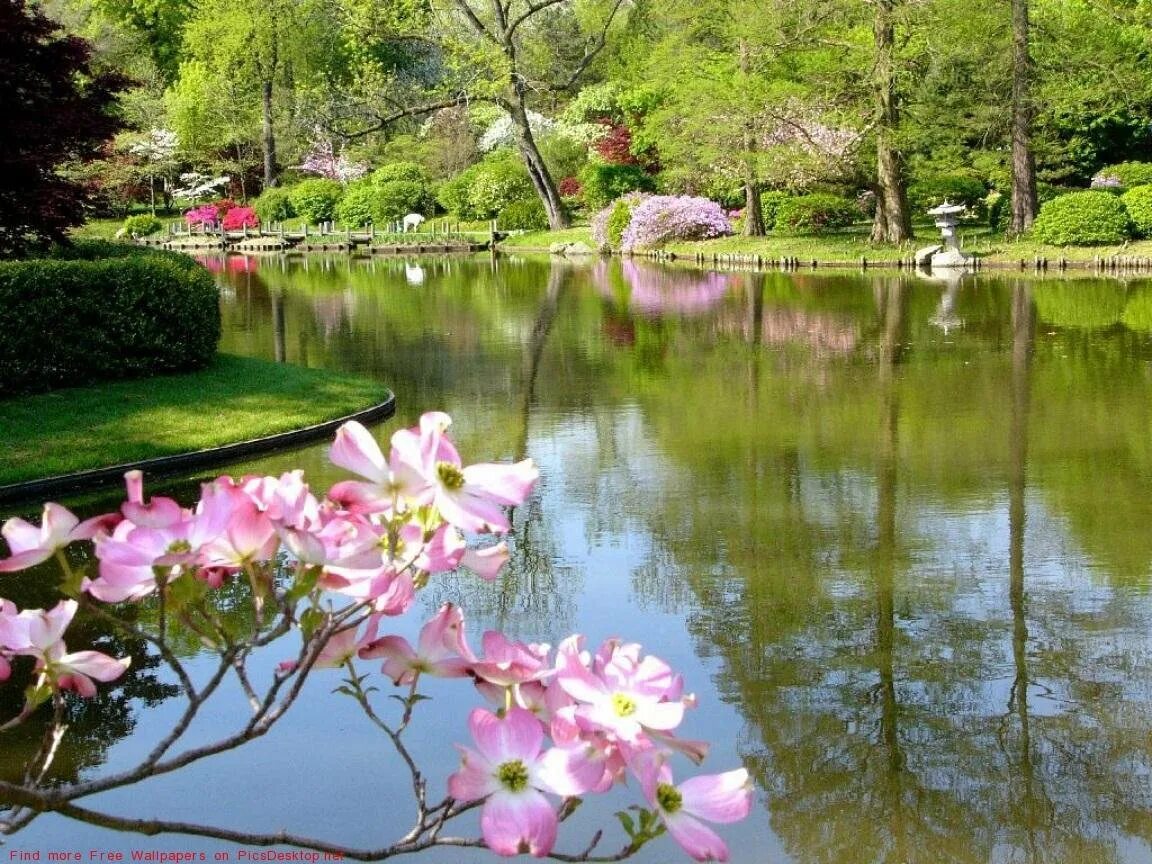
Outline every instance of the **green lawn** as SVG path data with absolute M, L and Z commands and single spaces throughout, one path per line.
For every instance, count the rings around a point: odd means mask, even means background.
M 110 383 L 0 401 L 0 485 L 207 448 L 291 430 L 347 415 L 382 402 L 387 392 L 378 382 L 329 372 L 221 354 L 210 367 L 201 372 Z
M 804 261 L 859 263 L 862 257 L 877 263 L 907 259 L 915 249 L 939 242 L 939 231 L 929 224 L 916 225 L 916 238 L 901 246 L 873 245 L 868 238 L 869 226 L 861 224 L 850 228 L 819 235 L 797 235 L 775 234 L 760 238 L 726 237 L 712 240 L 670 243 L 665 250 L 688 258 L 700 252 L 708 258 L 715 254 L 761 255 L 769 260 L 792 256 Z M 1037 257 L 1047 258 L 1052 266 L 1062 257 L 1072 261 L 1090 261 L 1095 257 L 1128 256 L 1152 258 L 1152 239 L 1108 246 L 1082 247 L 1063 247 L 1049 246 L 1029 239 L 1009 240 L 982 227 L 962 227 L 958 231 L 963 249 L 980 255 L 988 264 L 1014 264 L 1022 259 L 1030 264 Z M 582 241 L 592 245 L 589 227 L 576 227 L 559 231 L 539 231 L 508 238 L 500 243 L 500 248 L 509 251 L 547 251 L 553 243 Z

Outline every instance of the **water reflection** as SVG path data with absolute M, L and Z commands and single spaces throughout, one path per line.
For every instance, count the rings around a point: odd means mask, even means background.
M 1152 836 L 1149 657 L 1152 496 L 1152 288 L 1143 282 L 1036 280 L 977 275 L 943 285 L 908 276 L 714 274 L 635 261 L 602 261 L 585 268 L 562 260 L 426 259 L 422 260 L 268 259 L 245 269 L 226 268 L 225 351 L 373 375 L 396 390 L 402 424 L 433 405 L 456 415 L 461 452 L 494 459 L 537 458 L 543 473 L 541 493 L 515 515 L 514 557 L 506 579 L 492 586 L 461 579 L 435 584 L 429 603 L 453 598 L 472 610 L 478 629 L 495 624 L 539 640 L 573 629 L 633 635 L 713 676 L 693 682 L 705 704 L 721 697 L 738 713 L 744 734 L 696 728 L 746 758 L 763 791 L 764 815 L 734 851 L 734 860 L 758 860 L 765 844 L 779 844 L 795 862 L 1146 861 Z M 322 485 L 336 478 L 318 450 L 292 456 Z M 284 460 L 268 458 L 240 470 L 279 471 Z

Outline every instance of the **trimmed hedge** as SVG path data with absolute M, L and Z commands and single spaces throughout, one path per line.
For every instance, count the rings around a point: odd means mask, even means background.
M 172 253 L 138 254 L 101 260 L 35 260 L 0 263 L 0 397 L 106 380 L 197 369 L 207 366 L 214 356 L 220 333 L 219 291 L 210 273 L 187 257 Z
M 1042 205 L 1040 213 L 1033 226 L 1033 233 L 1041 242 L 1051 245 L 1082 245 L 1109 244 L 1121 242 L 1130 234 L 1129 218 L 1123 202 L 1118 196 L 1102 191 L 1083 191 L 1060 196 Z
M 1120 196 L 1130 218 L 1136 237 L 1145 238 L 1152 236 L 1152 185 L 1141 185 L 1131 188 Z
M 528 200 L 514 201 L 501 210 L 497 218 L 497 227 L 502 230 L 546 230 L 549 226 L 547 215 L 543 205 L 539 198 Z

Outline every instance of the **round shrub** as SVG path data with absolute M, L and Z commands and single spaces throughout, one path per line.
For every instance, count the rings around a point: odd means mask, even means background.
M 987 191 L 983 182 L 964 175 L 949 174 L 929 177 L 920 180 L 908 187 L 908 201 L 914 211 L 923 211 L 942 204 L 945 200 L 953 204 L 961 204 L 969 208 L 977 209 L 982 207 Z
M 1132 225 L 1133 231 L 1137 237 L 1144 238 L 1152 236 L 1152 185 L 1147 184 L 1134 187 L 1125 192 L 1121 198 Z
M 138 214 L 126 218 L 122 228 L 124 235 L 130 237 L 146 237 L 161 232 L 164 226 L 161 220 L 152 214 Z
M 485 217 L 476 215 L 472 212 L 469 197 L 469 191 L 478 166 L 472 166 L 441 184 L 436 196 L 438 203 L 448 212 L 454 214 L 462 220 L 471 221 Z
M 146 253 L 104 260 L 36 260 L 0 263 L 0 333 L 0 397 L 98 381 L 204 368 L 214 356 L 220 333 L 219 291 L 210 273 L 184 255 L 140 252 Z
M 367 179 L 374 185 L 379 186 L 387 183 L 401 181 L 406 182 L 427 183 L 428 179 L 424 170 L 417 162 L 401 161 L 383 165 L 372 172 Z
M 778 203 L 774 226 L 776 230 L 817 233 L 834 228 L 846 227 L 852 224 L 857 214 L 857 208 L 852 201 L 838 196 L 826 194 L 811 194 L 782 200 Z
M 493 218 L 512 202 L 532 199 L 536 194 L 525 167 L 519 158 L 513 157 L 486 159 L 477 165 L 468 191 L 469 207 L 480 219 Z
M 311 224 L 332 221 L 335 217 L 335 208 L 345 189 L 339 182 L 324 178 L 310 178 L 299 183 L 289 189 L 291 203 L 297 214 Z
M 497 217 L 497 227 L 502 230 L 546 230 L 549 226 L 546 212 L 542 202 L 537 198 L 530 200 L 515 201 L 506 206 Z
M 430 181 L 421 166 L 412 162 L 398 162 L 383 166 L 370 174 L 368 180 L 377 192 L 373 213 L 374 221 L 378 224 L 399 220 L 409 213 L 426 211 L 431 203 L 429 192 Z
M 783 202 L 789 200 L 792 196 L 785 192 L 777 190 L 761 191 L 761 209 L 765 230 L 772 230 L 776 225 L 779 208 Z
M 631 221 L 632 211 L 644 200 L 649 197 L 647 193 L 633 192 L 621 197 L 594 215 L 591 220 L 591 231 L 593 242 L 601 251 L 620 250 L 623 235 Z
M 227 231 L 246 229 L 259 229 L 260 221 L 252 207 L 232 207 L 223 215 L 221 226 Z
M 721 206 L 717 203 L 704 198 L 685 196 L 651 196 L 641 201 L 632 211 L 631 219 L 621 239 L 621 249 L 628 251 L 659 247 L 670 241 L 707 239 L 731 234 L 731 226 Z
M 1089 190 L 1060 196 L 1043 204 L 1040 213 L 1033 226 L 1033 234 L 1042 242 L 1052 245 L 1088 245 L 1117 243 L 1122 241 L 1129 235 L 1129 220 L 1123 201 L 1115 195 L 1103 191 Z
M 295 217 L 297 213 L 292 203 L 290 189 L 282 187 L 271 187 L 264 190 L 255 200 L 252 206 L 262 223 L 267 224 L 284 221 Z
M 376 189 L 369 183 L 363 181 L 348 185 L 336 206 L 334 212 L 335 219 L 340 223 L 354 228 L 358 228 L 371 223 L 376 224 L 375 211 Z
M 1109 189 L 1129 189 L 1137 186 L 1152 184 L 1152 163 L 1134 161 L 1107 166 L 1101 169 L 1092 177 L 1092 188 Z
M 655 180 L 639 165 L 627 165 L 594 163 L 586 166 L 580 174 L 585 202 L 590 207 L 601 207 L 629 192 L 637 191 L 650 192 L 655 191 Z

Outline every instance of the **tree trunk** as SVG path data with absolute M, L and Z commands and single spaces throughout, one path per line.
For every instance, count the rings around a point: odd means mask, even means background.
M 554 230 L 564 229 L 570 226 L 570 220 L 564 208 L 556 185 L 549 172 L 533 136 L 524 102 L 522 85 L 518 83 L 514 85 L 515 95 L 514 99 L 502 105 L 511 117 L 518 149 L 525 162 L 529 176 L 545 210 L 550 228 Z
M 760 193 L 760 185 L 756 167 L 757 144 L 754 125 L 749 113 L 743 123 L 744 173 L 745 200 L 743 236 L 764 236 L 765 230 Z M 748 45 L 746 39 L 741 38 L 739 42 L 739 59 L 741 76 L 747 76 L 750 66 Z
M 1038 209 L 1034 157 L 1031 147 L 1031 125 L 1032 115 L 1031 92 L 1031 60 L 1029 50 L 1028 0 L 1011 0 L 1012 14 L 1012 177 L 1010 233 L 1015 235 L 1025 231 L 1033 224 Z
M 264 187 L 269 188 L 275 186 L 277 181 L 276 172 L 276 145 L 273 126 L 272 104 L 273 90 L 273 83 L 271 79 L 267 79 L 262 82 L 262 139 L 263 153 Z
M 893 18 L 895 0 L 877 0 L 874 27 L 876 55 L 873 78 L 874 103 L 877 131 L 877 169 L 876 208 L 872 234 L 873 242 L 901 243 L 912 236 L 903 172 L 903 158 L 893 143 L 899 121 L 899 112 L 895 88 L 895 26 Z

